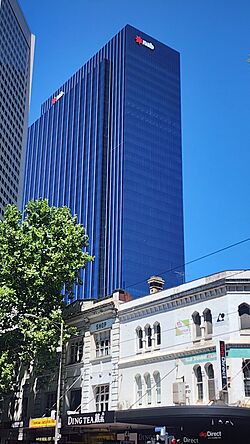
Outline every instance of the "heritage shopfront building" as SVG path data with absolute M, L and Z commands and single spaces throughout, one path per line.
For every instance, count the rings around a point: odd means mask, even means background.
M 249 432 L 250 409 L 237 407 L 219 406 L 179 406 L 177 407 L 165 407 L 127 410 L 121 411 L 110 411 L 99 413 L 95 413 L 67 415 L 63 418 L 62 425 L 62 441 L 69 443 L 96 444 L 105 444 L 125 441 L 135 444 L 146 444 L 149 442 L 155 442 L 157 432 L 154 430 L 164 426 L 169 436 L 173 436 L 181 441 L 181 443 L 204 444 L 216 442 L 218 444 L 232 444 L 244 442 Z

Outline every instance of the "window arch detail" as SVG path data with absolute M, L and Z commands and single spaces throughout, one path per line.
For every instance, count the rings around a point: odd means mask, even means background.
M 209 401 L 215 400 L 216 398 L 215 388 L 214 369 L 212 364 L 211 363 L 207 363 L 205 366 L 206 373 L 207 377 L 208 387 L 208 397 Z
M 138 350 L 142 350 L 143 348 L 143 331 L 141 327 L 139 327 L 141 326 L 137 327 L 136 331 L 137 339 L 137 346 Z
M 196 393 L 197 401 L 203 401 L 203 378 L 202 373 L 201 366 L 196 366 L 195 365 L 194 370 L 196 381 Z
M 149 348 L 152 346 L 152 329 L 150 325 L 146 325 L 145 328 L 146 343 L 146 347 Z
M 161 327 L 159 322 L 156 322 L 154 325 L 154 334 L 155 342 L 155 346 L 157 346 L 161 344 Z
M 242 330 L 246 329 L 250 329 L 250 305 L 245 302 L 238 306 L 238 311 L 240 319 L 240 329 Z
M 203 316 L 205 325 L 205 336 L 210 335 L 212 335 L 213 331 L 212 318 L 212 314 L 210 309 L 206 308 L 203 312 Z
M 200 314 L 196 311 L 192 314 L 192 317 L 194 325 L 194 333 L 195 339 L 200 339 L 201 337 L 201 318 Z
M 136 400 L 138 403 L 138 405 L 142 405 L 142 380 L 141 375 L 137 374 L 135 377 L 136 389 Z
M 161 403 L 161 382 L 160 373 L 157 371 L 156 370 L 153 374 L 155 390 L 155 393 L 156 403 L 159 404 Z
M 162 339 L 162 334 L 161 325 L 157 320 L 153 325 L 147 324 L 143 327 L 139 326 L 136 329 L 136 348 L 138 352 L 142 351 L 146 349 L 147 350 L 157 348 L 161 345 Z
M 151 378 L 149 373 L 146 373 L 144 376 L 145 383 L 146 389 L 146 400 L 147 404 L 151 404 L 152 402 L 152 391 Z

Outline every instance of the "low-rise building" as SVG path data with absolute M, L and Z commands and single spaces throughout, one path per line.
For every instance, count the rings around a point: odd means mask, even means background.
M 119 364 L 120 392 L 118 408 L 138 408 L 158 406 L 185 405 L 208 405 L 220 400 L 232 405 L 250 405 L 250 271 L 237 270 L 219 273 L 170 289 L 154 293 L 140 299 L 130 301 L 119 308 L 120 336 L 120 353 Z M 132 388 L 129 392 L 127 386 Z
M 64 389 L 65 393 L 64 412 L 71 411 L 93 412 L 95 411 L 116 410 L 119 400 L 119 364 L 120 342 L 119 313 L 119 307 L 132 298 L 122 290 L 116 290 L 111 297 L 98 301 L 94 300 L 78 301 L 67 307 L 66 314 L 66 319 L 69 324 L 77 328 L 78 333 L 76 337 L 71 338 L 66 348 L 65 363 L 65 378 Z
M 222 444 L 234 439 L 239 428 L 243 434 L 250 415 L 250 410 L 241 407 L 250 407 L 250 270 L 235 270 L 222 272 L 166 290 L 162 289 L 164 281 L 160 278 L 154 277 L 149 280 L 150 294 L 141 298 L 132 300 L 130 295 L 119 289 L 111 296 L 98 301 L 94 300 L 77 301 L 67 307 L 65 315 L 66 322 L 76 328 L 77 333 L 69 341 L 63 353 L 63 363 L 60 412 L 63 419 L 61 433 L 67 442 L 95 443 L 104 440 L 125 440 L 124 433 L 128 432 L 132 441 L 143 444 L 155 426 L 166 426 L 169 432 L 180 436 L 188 442 L 199 442 L 208 428 L 211 439 L 220 439 Z M 37 381 L 35 397 L 25 403 L 26 424 L 29 417 L 49 417 L 56 408 L 57 388 L 57 375 L 48 385 Z M 24 429 L 22 432 L 28 443 L 44 438 L 53 442 L 54 428 Z M 25 419 L 23 414 L 16 421 Z

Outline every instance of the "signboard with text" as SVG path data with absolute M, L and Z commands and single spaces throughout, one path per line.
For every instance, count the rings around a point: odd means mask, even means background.
M 29 423 L 29 428 L 36 428 L 51 427 L 55 427 L 57 421 L 49 417 L 42 417 L 40 418 L 30 418 Z
M 226 349 L 225 342 L 223 341 L 219 341 L 219 347 L 220 359 L 221 377 L 221 389 L 224 391 L 228 390 L 227 389 L 227 372 L 226 353 Z
M 86 427 L 94 425 L 101 425 L 114 422 L 114 411 L 102 411 L 104 412 L 85 413 L 68 415 L 63 417 L 63 425 L 67 427 L 77 427 L 77 426 L 81 427 L 85 426 Z
M 189 319 L 182 319 L 184 320 L 179 320 L 176 322 L 175 329 L 175 335 L 177 336 L 181 336 L 190 334 L 190 324 Z
M 102 321 L 96 322 L 90 325 L 90 331 L 91 333 L 96 332 L 107 329 L 109 329 L 111 328 L 113 323 L 114 323 L 114 318 L 110 318 Z

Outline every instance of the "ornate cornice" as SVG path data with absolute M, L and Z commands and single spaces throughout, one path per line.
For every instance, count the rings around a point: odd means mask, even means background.
M 148 353 L 138 354 L 134 356 L 129 359 L 120 359 L 119 368 L 125 368 L 134 367 L 142 365 L 145 365 L 157 362 L 168 361 L 179 359 L 191 356 L 196 356 L 201 354 L 215 352 L 217 347 L 214 345 L 210 345 L 212 346 L 201 347 L 198 349 L 193 349 L 171 353 L 165 353 L 159 352 L 152 354 Z
M 120 321 L 125 321 L 142 318 L 152 314 L 171 311 L 179 308 L 187 306 L 192 305 L 205 300 L 209 300 L 220 297 L 224 296 L 226 293 L 226 286 L 222 285 L 222 281 L 218 281 L 212 285 L 208 285 L 171 295 L 161 299 L 151 299 L 151 301 L 145 302 L 142 301 L 142 304 L 127 308 L 122 306 L 118 313 Z
M 102 305 L 97 303 L 92 306 L 85 309 L 82 309 L 80 304 L 72 307 L 68 306 L 65 310 L 65 318 L 67 321 L 76 323 L 78 322 L 82 322 L 86 325 L 95 321 L 100 318 L 104 318 L 105 313 L 105 318 L 112 317 L 116 318 L 117 310 L 113 301 Z

